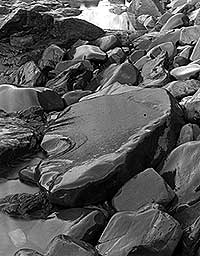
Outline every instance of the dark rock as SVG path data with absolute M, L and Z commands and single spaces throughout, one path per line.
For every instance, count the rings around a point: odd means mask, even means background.
M 135 65 L 134 66 L 140 71 L 141 71 L 144 65 L 149 61 L 151 61 L 151 58 L 146 55 L 142 57 L 141 58 L 133 64 Z
M 87 67 L 88 65 L 88 67 L 92 72 L 93 68 L 89 61 L 87 60 L 76 60 L 72 59 L 74 60 L 68 60 L 59 62 L 56 66 L 53 72 L 57 75 L 61 73 L 66 70 L 72 66 L 73 66 L 79 63 L 83 63 L 83 65 Z
M 198 121 L 199 123 L 200 115 L 200 108 L 199 110 L 200 104 L 200 100 L 199 102 L 200 96 L 200 89 L 198 89 L 196 93 L 189 99 L 185 102 L 184 106 L 186 113 L 186 115 L 187 119 L 193 122 L 197 122 Z
M 172 151 L 168 157 L 162 170 L 160 174 L 162 175 L 169 185 L 173 188 L 176 193 L 178 197 L 178 204 L 191 204 L 196 202 L 199 198 L 199 163 L 200 165 L 199 158 L 199 149 L 200 141 L 191 141 L 193 142 L 188 142 L 181 145 Z
M 185 15 L 182 13 L 178 13 L 174 15 L 168 19 L 166 23 L 161 29 L 161 31 L 165 31 L 170 30 L 181 27 L 189 24 L 188 23 L 189 18 Z
M 111 64 L 115 63 L 119 64 L 123 63 L 126 57 L 126 55 L 122 49 L 123 48 L 117 47 L 107 52 L 108 58 L 108 63 Z
M 178 146 L 187 142 L 192 141 L 198 140 L 198 136 L 200 135 L 200 130 L 199 126 L 195 124 L 189 124 L 191 123 L 184 125 L 181 130 L 180 133 L 179 138 L 177 142 L 177 146 Z
M 170 74 L 178 80 L 186 80 L 191 78 L 198 74 L 200 71 L 200 65 L 198 64 L 192 64 L 192 63 L 185 66 L 182 66 L 175 68 L 170 71 Z
M 127 182 L 113 199 L 113 204 L 117 211 L 135 211 L 139 210 L 139 208 L 143 207 L 147 204 L 156 203 L 160 204 L 164 206 L 168 206 L 173 199 L 175 198 L 175 194 L 172 189 L 168 186 L 161 176 L 152 169 L 147 169 L 131 179 Z
M 40 62 L 40 68 L 43 69 L 46 67 L 48 67 L 54 69 L 57 64 L 61 61 L 63 57 L 65 52 L 59 47 L 57 45 L 53 44 L 46 48 L 43 54 L 42 58 Z
M 175 81 L 171 82 L 164 86 L 164 88 L 168 91 L 176 98 L 180 100 L 182 98 L 187 96 L 192 95 L 200 88 L 200 81 L 192 79 L 188 80 L 182 81 Z
M 91 45 L 83 45 L 78 47 L 77 47 L 74 54 L 73 59 L 86 60 L 104 61 L 107 58 L 106 53 L 103 52 L 99 47 Z
M 36 194 L 29 194 L 25 193 L 19 194 L 9 195 L 5 197 L 0 199 L 0 211 L 3 213 L 10 215 L 10 216 L 25 219 L 46 218 L 50 213 L 52 209 L 52 206 L 49 201 L 47 195 L 47 193 L 41 192 L 40 192 Z
M 161 255 L 172 255 L 175 248 L 181 237 L 182 233 L 180 225 L 175 219 L 166 213 L 159 210 L 153 207 L 149 208 L 135 212 L 131 211 L 120 212 L 116 214 L 112 217 L 99 240 L 99 245 L 96 247 L 98 251 L 102 256 L 106 255 L 111 256 L 117 255 L 121 256 L 130 255 L 150 255 L 154 256 Z
M 165 69 L 165 63 L 167 55 L 168 54 L 164 51 L 162 51 L 158 56 L 153 59 L 149 61 L 142 67 L 141 76 L 143 79 L 143 80 L 139 85 L 139 86 L 144 87 L 161 87 L 165 85 L 168 81 L 168 74 L 166 70 Z
M 87 85 L 88 85 L 92 77 L 93 73 L 91 69 L 91 66 L 89 66 L 83 62 L 79 62 L 65 70 L 47 83 L 46 86 L 50 88 L 61 96 L 70 91 L 81 89 L 82 90 L 86 89 Z
M 182 28 L 181 31 L 180 37 L 180 41 L 185 44 L 189 44 L 196 43 L 198 41 L 200 34 L 200 26 L 198 25 L 194 25 L 196 26 L 191 26 Z
M 8 112 L 14 112 L 24 110 L 34 106 L 43 107 L 44 111 L 49 112 L 55 110 L 63 110 L 64 108 L 64 103 L 59 95 L 58 95 L 53 91 L 51 89 L 45 88 L 18 88 L 14 86 L 6 84 L 0 86 L 0 108 Z
M 16 85 L 23 87 L 34 87 L 41 86 L 41 71 L 33 61 L 30 61 L 21 66 L 17 71 L 13 78 L 13 84 Z
M 116 47 L 120 47 L 121 45 L 119 39 L 115 36 L 117 35 L 109 35 L 107 36 L 106 36 L 99 38 L 95 41 L 95 45 L 99 46 L 101 50 L 105 52 L 112 49 Z
M 146 52 L 143 50 L 137 50 L 133 51 L 133 53 L 129 56 L 128 60 L 129 58 L 130 63 L 134 64 L 141 58 L 146 55 Z
M 180 56 L 176 56 L 174 57 L 173 66 L 174 68 L 182 66 L 185 66 L 189 64 L 190 62 L 187 58 Z
M 119 65 L 115 64 L 110 65 L 106 70 L 100 73 L 97 77 L 93 79 L 87 89 L 94 91 L 98 88 L 98 90 L 99 90 L 103 89 L 112 84 L 116 82 L 119 82 L 120 84 L 137 85 L 138 81 L 138 77 L 139 73 L 136 67 L 127 62 L 125 62 Z
M 74 90 L 76 91 L 72 91 L 64 94 L 62 97 L 67 107 L 68 106 L 78 102 L 81 98 L 91 94 L 92 92 L 88 90 L 84 91 L 80 90 Z
M 40 165 L 38 179 L 41 186 L 50 192 L 50 197 L 53 202 L 69 207 L 74 207 L 101 202 L 110 199 L 126 181 L 149 166 L 154 166 L 161 163 L 163 159 L 174 146 L 182 124 L 182 111 L 179 106 L 172 97 L 168 95 L 166 91 L 161 89 L 143 89 L 139 90 L 134 90 L 119 95 L 99 97 L 88 101 L 83 101 L 71 106 L 70 111 L 66 109 L 49 129 L 45 136 L 51 136 L 60 135 L 66 139 L 66 151 L 59 150 L 50 157 L 54 160 L 54 169 Z M 61 168 L 57 167 L 56 169 L 58 154 L 60 159 L 64 159 L 66 164 Z

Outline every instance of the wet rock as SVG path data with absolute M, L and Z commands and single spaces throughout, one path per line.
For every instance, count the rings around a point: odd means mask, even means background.
M 95 45 L 99 46 L 99 47 L 102 51 L 107 52 L 107 51 L 112 49 L 116 47 L 120 47 L 121 46 L 120 42 L 116 36 L 117 35 L 107 35 L 109 36 L 105 36 L 100 38 L 95 41 Z
M 199 50 L 200 52 L 200 39 L 199 39 L 196 44 L 194 48 L 190 57 L 190 60 L 193 61 L 198 60 L 200 57 Z
M 24 121 L 18 118 L 14 117 L 8 117 L 10 116 L 6 117 L 1 117 L 0 127 L 0 152 L 1 172 L 4 168 L 3 167 L 3 163 L 8 163 L 15 159 L 19 156 L 24 155 L 31 152 L 32 153 L 38 150 L 39 148 L 39 144 L 41 140 L 41 134 L 36 132 L 33 127 Z
M 98 90 L 101 90 L 112 84 L 116 82 L 118 82 L 122 84 L 135 85 L 137 85 L 138 81 L 138 77 L 139 73 L 136 67 L 127 62 L 125 62 L 119 65 L 115 64 L 113 64 L 111 65 L 97 76 L 97 77 L 93 79 L 87 89 L 94 91 L 98 88 Z
M 49 81 L 45 86 L 51 89 L 57 93 L 62 96 L 66 93 L 70 91 L 82 89 L 81 90 L 87 89 L 86 88 L 90 81 L 92 77 L 93 73 L 91 68 L 92 67 L 87 65 L 87 64 L 83 62 L 80 62 L 76 64 L 63 71 L 63 72 L 59 74 L 53 79 Z
M 168 75 L 166 71 L 164 66 L 166 59 L 167 54 L 166 53 L 165 51 L 162 51 L 156 58 L 149 61 L 143 66 L 141 72 L 141 76 L 143 79 L 143 80 L 139 85 L 139 86 L 144 87 L 161 87 L 165 85 L 168 81 Z
M 171 82 L 164 86 L 164 88 L 172 94 L 175 98 L 180 99 L 187 96 L 192 95 L 200 88 L 200 81 L 192 79 L 188 80 L 182 81 L 175 81 Z
M 170 30 L 184 26 L 188 24 L 188 20 L 189 20 L 187 16 L 182 13 L 178 13 L 174 15 L 168 19 L 166 23 L 161 29 L 161 31 L 165 31 Z
M 78 90 L 74 90 L 76 91 L 72 91 L 67 93 L 62 96 L 63 100 L 65 101 L 65 105 L 68 106 L 78 102 L 81 98 L 86 96 L 92 93 L 93 92 L 86 90 L 87 91 Z
M 136 212 L 130 211 L 120 212 L 116 214 L 112 217 L 102 235 L 99 240 L 99 244 L 96 248 L 101 255 L 109 255 L 107 256 L 116 255 L 161 255 L 172 255 L 175 248 L 181 237 L 182 233 L 181 228 L 178 222 L 166 213 L 152 207 L 153 208 L 149 208 L 141 210 Z
M 199 162 L 199 141 L 191 141 L 193 142 L 188 142 L 181 145 L 172 151 L 167 159 L 163 168 L 160 174 L 162 175 L 167 182 L 174 190 L 178 196 L 179 204 L 191 204 L 195 202 L 199 197 Z
M 48 67 L 54 69 L 56 65 L 57 64 L 61 61 L 63 57 L 65 52 L 59 47 L 57 45 L 53 44 L 46 48 L 43 54 L 42 58 L 40 62 L 40 68 L 43 69 L 46 67 Z
M 41 78 L 41 72 L 40 70 L 33 61 L 30 61 L 21 66 L 17 71 L 13 78 L 13 84 L 16 85 L 24 87 L 34 87 L 41 86 L 42 79 Z
M 180 37 L 180 41 L 185 44 L 189 44 L 196 43 L 198 41 L 200 34 L 200 26 L 198 25 L 194 25 L 196 26 L 191 26 L 182 28 L 181 31 Z
M 106 55 L 99 47 L 90 45 L 83 45 L 76 48 L 75 53 L 73 57 L 74 59 L 87 60 L 104 61 L 106 59 Z
M 126 57 L 126 55 L 122 49 L 123 48 L 117 47 L 107 52 L 108 57 L 108 61 L 106 61 L 110 64 L 116 63 L 119 64 L 123 63 Z
M 29 108 L 33 106 L 37 106 L 41 107 L 45 110 L 43 111 L 49 112 L 55 110 L 63 110 L 64 108 L 64 104 L 62 100 L 56 93 L 51 90 L 47 88 L 18 88 L 14 86 L 6 84 L 0 86 L 0 108 L 8 112 L 12 112 L 24 110 Z
M 149 166 L 155 166 L 159 163 L 160 164 L 162 160 L 175 145 L 177 136 L 182 125 L 182 111 L 172 97 L 168 95 L 166 91 L 161 89 L 143 89 L 139 90 L 135 90 L 114 96 L 110 95 L 80 102 L 71 106 L 70 112 L 66 109 L 50 128 L 46 136 L 52 136 L 59 135 L 66 139 L 66 151 L 60 151 L 59 147 L 50 158 L 54 160 L 54 170 L 48 167 L 40 166 L 38 170 L 38 180 L 41 186 L 50 192 L 50 197 L 52 202 L 63 205 L 66 207 L 76 207 L 105 201 L 110 199 L 126 181 Z M 67 159 L 68 163 L 61 168 L 55 168 L 57 164 L 57 154 L 59 154 L 59 159 Z M 97 146 L 99 141 L 101 141 L 101 147 Z M 102 185 L 105 187 L 102 192 Z
M 198 89 L 198 90 L 190 99 L 186 101 L 184 105 L 186 112 L 187 119 L 195 122 L 199 121 L 200 115 L 199 117 L 200 112 L 199 108 L 200 104 L 199 100 L 200 94 L 200 89 Z
M 143 207 L 147 204 L 156 203 L 160 204 L 164 206 L 168 206 L 173 199 L 175 198 L 175 194 L 171 188 L 166 184 L 162 177 L 151 168 L 144 171 L 137 175 L 127 182 L 113 199 L 113 204 L 117 211 L 136 211 Z
M 128 59 L 129 59 L 130 63 L 134 64 L 141 58 L 146 55 L 146 52 L 143 50 L 137 50 L 133 51 L 131 55 L 130 55 Z
M 48 199 L 47 193 L 41 192 L 40 192 L 36 194 L 29 194 L 25 193 L 9 195 L 5 197 L 0 199 L 0 210 L 2 213 L 10 215 L 10 216 L 25 219 L 46 218 L 50 213 L 52 209 L 52 205 L 50 203 Z
M 92 71 L 93 69 L 93 68 L 89 61 L 87 60 L 76 60 L 72 59 L 74 60 L 68 60 L 59 62 L 56 66 L 53 72 L 57 75 L 61 73 L 66 70 L 72 66 L 73 66 L 79 63 L 83 63 L 83 65 L 91 69 Z
M 177 142 L 177 146 L 178 146 L 187 142 L 192 141 L 198 140 L 198 136 L 200 135 L 200 130 L 199 126 L 195 124 L 189 124 L 191 123 L 184 125 L 181 130 L 180 133 L 179 138 Z
M 196 64 L 189 64 L 185 66 L 182 66 L 175 68 L 170 71 L 170 74 L 178 80 L 186 80 L 191 78 L 198 74 L 200 71 L 200 65 Z

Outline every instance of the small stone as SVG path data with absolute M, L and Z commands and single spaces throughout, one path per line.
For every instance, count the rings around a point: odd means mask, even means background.
M 182 13 L 178 13 L 174 15 L 168 19 L 165 25 L 164 24 L 160 31 L 165 31 L 170 30 L 181 27 L 185 25 L 186 25 L 187 16 Z
M 196 93 L 187 101 L 184 105 L 186 111 L 187 119 L 194 122 L 199 120 L 200 118 L 200 89 L 198 89 Z
M 171 256 L 173 253 L 182 235 L 182 231 L 180 225 L 174 218 L 167 214 L 153 207 L 150 207 L 136 212 L 132 211 L 126 211 L 117 213 L 112 217 L 100 238 L 99 243 L 96 247 L 99 253 L 103 256 L 107 255 L 112 256 L 116 255 L 120 256 L 137 255 L 166 255 Z
M 81 90 L 76 90 L 69 92 L 63 95 L 62 98 L 65 102 L 66 106 L 68 106 L 78 102 L 81 98 L 91 94 L 92 92 L 88 90 L 83 91 Z
M 125 184 L 114 198 L 113 200 L 113 204 L 117 211 L 138 211 L 142 207 L 143 207 L 147 204 L 155 203 L 160 204 L 166 207 L 169 206 L 170 202 L 175 198 L 175 194 L 173 190 L 166 184 L 162 177 L 151 168 L 144 171 L 134 177 Z
M 178 146 L 185 143 L 190 141 L 194 141 L 197 140 L 197 139 L 200 134 L 200 130 L 199 126 L 195 124 L 189 124 L 191 123 L 184 125 L 181 130 L 180 133 L 179 138 L 177 142 L 177 146 Z
M 107 51 L 112 49 L 116 47 L 120 47 L 121 45 L 120 46 L 120 41 L 118 39 L 115 35 L 109 35 L 107 36 L 106 36 L 99 38 L 95 41 L 95 45 L 97 45 L 102 51 L 107 52 Z
M 182 43 L 187 44 L 192 44 L 196 43 L 199 39 L 200 35 L 200 27 L 199 25 L 195 25 L 193 26 L 185 27 L 181 29 L 180 40 Z
M 134 65 L 138 70 L 142 70 L 143 66 L 149 61 L 151 61 L 151 58 L 146 55 L 142 57 L 134 63 Z
M 144 56 L 146 55 L 146 51 L 142 50 L 136 50 L 132 52 L 128 59 L 129 59 L 130 63 L 134 64 L 140 59 Z
M 200 50 L 200 40 L 199 38 L 194 48 L 190 57 L 190 60 L 193 61 L 200 59 L 200 52 L 199 54 Z
M 181 56 L 175 56 L 173 62 L 173 66 L 174 68 L 182 66 L 185 66 L 189 64 L 190 62 L 188 59 Z
M 111 64 L 115 63 L 117 64 L 121 64 L 123 61 L 124 63 L 124 61 L 126 57 L 126 55 L 122 49 L 123 48 L 117 47 L 107 52 L 108 58 L 108 62 Z
M 43 256 L 43 255 L 36 251 L 31 249 L 21 249 L 15 253 L 14 256 Z
M 87 60 L 65 60 L 67 61 L 62 61 L 57 64 L 53 72 L 57 75 L 58 75 L 69 68 L 79 63 L 83 63 L 83 65 L 91 69 L 92 71 L 93 69 L 93 68 L 89 61 Z
M 163 43 L 154 47 L 149 51 L 147 52 L 147 56 L 151 57 L 152 59 L 157 57 L 162 51 L 166 51 L 168 53 L 168 57 L 171 58 L 173 57 L 175 50 L 175 48 L 172 42 L 167 42 Z
M 199 74 L 200 70 L 200 65 L 198 64 L 187 64 L 189 65 L 177 67 L 171 70 L 170 73 L 170 74 L 178 80 L 186 80 L 191 78 L 194 77 L 194 76 Z
M 189 45 L 186 45 L 178 55 L 179 56 L 183 57 L 187 59 L 189 59 L 193 49 L 193 47 Z

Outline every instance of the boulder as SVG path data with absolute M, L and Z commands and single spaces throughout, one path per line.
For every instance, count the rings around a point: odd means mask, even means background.
M 192 141 L 183 144 L 173 150 L 168 157 L 165 163 L 163 168 L 160 173 L 166 181 L 172 188 L 176 193 L 178 197 L 178 204 L 191 204 L 195 202 L 199 197 L 199 180 L 200 182 L 199 167 L 200 162 L 199 159 L 199 149 L 200 141 Z
M 126 58 L 126 54 L 125 53 L 122 49 L 123 48 L 117 47 L 107 52 L 108 58 L 108 60 L 106 64 L 105 65 L 108 63 L 108 64 L 112 64 L 114 63 L 119 64 L 123 63 Z
M 109 35 L 99 38 L 95 41 L 95 45 L 99 46 L 102 51 L 107 52 L 107 51 L 112 49 L 116 47 L 120 47 L 121 45 L 119 39 L 115 36 L 117 35 Z
M 184 125 L 181 129 L 178 141 L 177 142 L 177 146 L 178 146 L 187 142 L 192 141 L 198 140 L 198 136 L 200 135 L 200 129 L 198 125 L 197 124 L 193 124 L 189 123 L 189 124 Z
M 150 207 L 146 209 L 142 209 L 136 212 L 132 211 L 126 211 L 117 213 L 112 217 L 100 238 L 99 243 L 96 248 L 101 255 L 113 256 L 144 255 L 160 255 L 164 256 L 166 255 L 171 256 L 173 253 L 182 235 L 182 231 L 179 223 L 172 217 L 166 213 L 160 210 L 153 207 Z
M 174 54 L 175 50 L 175 48 L 172 42 L 164 42 L 166 43 L 161 43 L 161 44 L 154 47 L 150 50 L 147 52 L 147 56 L 151 57 L 153 59 L 157 57 L 157 56 L 161 54 L 162 51 L 166 51 L 168 55 L 169 58 L 172 58 Z
M 132 52 L 128 58 L 130 63 L 134 64 L 141 58 L 146 55 L 146 51 L 142 50 L 136 50 Z
M 183 57 L 187 59 L 189 59 L 192 51 L 193 50 L 193 46 L 189 45 L 184 46 L 182 49 L 181 47 L 181 52 L 177 55 Z M 178 48 L 177 49 L 178 51 Z
M 73 66 L 79 63 L 83 63 L 83 65 L 91 69 L 92 71 L 93 69 L 93 68 L 89 61 L 87 60 L 73 60 L 75 59 L 72 60 L 60 61 L 56 66 L 54 70 L 52 71 L 57 75 L 61 73 L 66 70 L 72 66 Z
M 182 43 L 186 44 L 190 44 L 194 43 L 193 44 L 197 42 L 199 38 L 200 34 L 200 27 L 199 25 L 195 25 L 193 26 L 185 27 L 181 29 L 180 40 Z
M 200 90 L 200 82 L 199 80 L 189 79 L 190 80 L 180 81 L 174 81 L 167 84 L 163 87 L 165 89 L 170 92 L 173 96 L 179 100 L 186 96 L 193 95 L 199 88 Z
M 161 29 L 161 31 L 165 31 L 170 30 L 181 27 L 187 25 L 189 19 L 188 18 L 185 14 L 181 13 L 178 13 L 174 15 L 168 19 L 166 23 Z
M 186 65 L 190 64 L 190 60 L 184 57 L 180 56 L 175 56 L 173 62 L 173 66 L 174 68 L 182 66 L 186 66 Z
M 38 181 L 42 187 L 50 192 L 50 200 L 55 203 L 68 207 L 76 207 L 105 201 L 111 198 L 123 184 L 138 173 L 151 166 L 155 167 L 162 163 L 163 159 L 176 144 L 176 140 L 183 122 L 182 117 L 183 113 L 178 104 L 174 100 L 165 90 L 159 89 L 143 89 L 139 90 L 133 90 L 122 94 L 103 96 L 86 101 L 82 101 L 71 106 L 70 111 L 67 108 L 49 129 L 45 136 L 61 136 L 63 146 L 56 149 L 54 144 L 52 143 L 53 154 L 51 154 L 51 162 L 54 158 L 54 169 L 48 167 L 48 158 L 45 166 L 41 164 L 38 169 Z M 61 168 L 56 166 L 65 159 L 65 165 Z
M 103 52 L 98 46 L 88 45 L 83 45 L 78 47 L 77 47 L 74 54 L 73 59 L 77 60 L 90 60 L 99 61 L 103 61 L 107 58 L 106 53 Z
M 169 206 L 169 205 L 175 197 L 175 193 L 167 184 L 159 174 L 154 171 L 156 170 L 149 168 L 134 177 L 127 182 L 116 195 L 113 200 L 113 205 L 117 211 L 137 211 L 141 208 L 148 204 L 155 203 L 162 205 L 165 207 Z
M 91 94 L 92 92 L 88 90 L 84 91 L 80 90 L 75 90 L 64 94 L 62 97 L 62 98 L 64 101 L 66 106 L 68 106 L 78 102 L 81 98 Z
M 54 44 L 53 44 L 48 47 L 47 47 L 43 53 L 40 63 L 40 68 L 43 69 L 48 67 L 54 69 L 57 64 L 61 61 L 63 57 L 65 52 L 61 48 Z
M 185 66 L 183 66 L 177 67 L 171 70 L 170 73 L 172 76 L 178 80 L 186 80 L 191 78 L 194 77 L 194 76 L 199 74 L 200 70 L 200 65 L 198 64 L 191 64 L 193 63 L 189 64 Z
M 46 87 L 50 88 L 51 89 L 55 92 L 62 96 L 66 93 L 70 91 L 77 90 L 85 90 L 90 81 L 93 75 L 91 64 L 89 67 L 87 63 L 83 62 L 78 62 L 78 63 L 66 69 L 55 77 L 47 82 Z
M 200 108 L 199 110 L 200 104 L 200 100 L 199 102 L 200 96 L 200 89 L 198 89 L 196 93 L 189 99 L 186 101 L 184 105 L 186 112 L 187 119 L 193 121 L 199 121 L 200 115 Z
M 64 104 L 61 98 L 54 92 L 50 89 L 46 88 L 18 88 L 12 85 L 4 84 L 6 85 L 0 85 L 0 108 L 8 112 L 14 112 L 27 109 L 33 106 L 37 106 L 41 107 L 47 112 L 59 110 L 63 110 L 64 108 Z
M 143 65 L 141 72 L 141 76 L 143 80 L 139 85 L 139 86 L 144 87 L 161 87 L 165 85 L 168 81 L 168 74 L 166 70 L 164 65 L 166 60 L 167 54 L 165 51 L 161 51 L 161 53 L 153 59 L 149 60 L 146 64 Z

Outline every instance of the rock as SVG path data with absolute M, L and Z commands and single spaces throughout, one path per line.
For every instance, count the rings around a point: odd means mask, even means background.
M 56 66 L 53 72 L 57 75 L 61 73 L 66 70 L 72 66 L 73 66 L 79 63 L 83 63 L 84 66 L 90 68 L 92 71 L 93 69 L 93 68 L 89 61 L 87 60 L 76 60 L 72 59 L 74 60 L 68 60 L 59 62 Z
M 40 70 L 33 61 L 28 61 L 30 62 L 27 62 L 19 68 L 13 78 L 13 84 L 16 85 L 23 87 L 34 87 L 41 86 L 42 79 L 41 78 L 41 72 Z
M 126 55 L 122 49 L 123 48 L 117 47 L 107 52 L 108 57 L 108 61 L 106 61 L 110 64 L 117 63 L 115 64 L 120 64 L 124 62 L 126 58 Z
M 199 141 L 192 141 L 183 144 L 173 150 L 168 157 L 161 172 L 160 173 L 171 187 L 173 188 L 176 193 L 178 197 L 178 204 L 191 204 L 195 202 L 199 197 L 199 189 L 198 191 L 199 185 L 199 156 Z
M 190 60 L 193 61 L 200 59 L 200 53 L 199 55 L 200 47 L 200 40 L 199 38 L 194 48 L 190 57 Z
M 192 51 L 193 49 L 193 47 L 189 45 L 186 45 L 179 54 L 179 56 L 183 57 L 187 59 L 189 59 Z
M 0 211 L 5 214 L 7 214 L 13 217 L 25 219 L 46 218 L 50 213 L 52 209 L 52 206 L 49 201 L 47 195 L 47 193 L 41 192 L 40 192 L 36 194 L 29 194 L 25 193 L 9 195 L 5 197 L 0 199 Z
M 20 119 L 15 117 L 11 117 L 7 116 L 9 117 L 0 117 L 1 120 L 0 125 L 0 155 L 1 171 L 5 170 L 4 169 L 3 164 L 11 162 L 12 160 L 16 160 L 17 157 L 20 156 L 37 151 L 39 149 L 39 145 L 41 141 L 41 134 L 36 131 L 31 125 Z
M 86 88 L 90 81 L 92 77 L 93 73 L 91 68 L 92 67 L 87 65 L 87 64 L 83 62 L 80 62 L 76 64 L 63 71 L 63 72 L 59 74 L 53 79 L 48 81 L 47 85 L 45 86 L 51 89 L 55 92 L 62 96 L 66 93 L 70 91 L 82 89 L 81 90 L 87 89 Z
M 115 48 L 115 47 L 119 47 L 121 46 L 120 42 L 116 36 L 117 35 L 109 35 L 99 38 L 95 41 L 95 45 L 99 46 L 99 47 L 102 51 L 107 52 L 107 51 Z
M 142 57 L 140 59 L 134 63 L 134 65 L 138 70 L 142 70 L 143 66 L 148 62 L 151 61 L 151 58 L 146 55 Z
M 37 106 L 41 107 L 45 110 L 43 111 L 49 112 L 55 110 L 63 110 L 64 108 L 64 104 L 62 100 L 56 93 L 51 90 L 47 88 L 18 88 L 14 86 L 6 84 L 4 85 L 0 85 L 0 108 L 8 112 L 14 112 L 27 109 L 31 107 L 32 106 Z
M 144 87 L 161 87 L 165 85 L 168 81 L 168 75 L 166 71 L 164 66 L 166 59 L 167 54 L 166 53 L 165 51 L 162 51 L 158 56 L 144 64 L 141 71 L 141 76 L 143 79 L 143 80 L 139 85 L 139 86 Z
M 195 25 L 193 26 L 185 27 L 181 29 L 180 40 L 182 43 L 186 44 L 190 44 L 194 43 L 193 44 L 197 42 L 199 38 L 200 34 L 200 27 L 199 25 Z
M 128 211 L 116 213 L 111 219 L 108 224 L 104 231 L 99 240 L 99 245 L 96 247 L 98 251 L 102 256 L 107 255 L 109 256 L 114 255 L 149 255 L 172 255 L 175 248 L 181 237 L 182 233 L 180 225 L 175 219 L 166 213 L 152 207 L 153 208 L 149 208 L 141 210 L 136 212 L 132 211 Z
M 188 20 L 189 20 L 187 16 L 185 14 L 181 13 L 178 13 L 174 15 L 168 19 L 166 23 L 161 29 L 161 31 L 165 31 L 170 30 L 184 26 L 188 24 Z
M 190 64 L 190 63 L 189 59 L 185 58 L 181 56 L 175 56 L 173 62 L 173 66 L 174 68 L 182 66 L 186 66 L 186 65 Z
M 189 123 L 189 124 L 184 125 L 181 130 L 180 133 L 179 138 L 177 142 L 177 146 L 178 146 L 185 143 L 190 141 L 194 141 L 198 139 L 198 137 L 200 134 L 200 129 L 198 125 Z
M 68 207 L 76 207 L 95 203 L 103 202 L 110 199 L 124 183 L 137 174 L 150 166 L 154 167 L 162 162 L 163 159 L 174 146 L 182 124 L 182 111 L 179 106 L 169 94 L 164 90 L 160 89 L 140 89 L 116 95 L 110 95 L 80 102 L 71 106 L 70 111 L 66 110 L 55 122 L 49 129 L 45 136 L 62 136 L 65 143 L 66 151 L 62 151 L 64 145 L 51 155 L 51 159 L 54 159 L 53 169 L 48 166 L 48 159 L 45 166 L 41 164 L 38 169 L 38 181 L 43 188 L 50 192 L 50 198 L 52 202 Z M 62 168 L 59 165 L 61 159 L 66 161 Z M 97 141 L 101 141 L 101 146 L 100 148 Z M 101 189 L 103 184 L 104 190 Z
M 135 85 L 137 85 L 139 72 L 138 71 L 136 67 L 127 62 L 125 62 L 119 65 L 115 64 L 113 64 L 111 65 L 97 76 L 97 77 L 92 80 L 89 86 L 89 87 L 86 88 L 93 91 L 97 90 L 101 90 L 112 84 L 116 82 L 118 82 L 122 84 Z
M 141 208 L 148 204 L 155 203 L 163 205 L 165 207 L 169 206 L 169 205 L 175 197 L 175 193 L 165 182 L 160 175 L 151 168 L 144 171 L 139 174 L 131 179 L 127 182 L 113 199 L 113 204 L 117 211 L 137 211 Z
M 74 90 L 76 91 L 72 91 L 67 93 L 62 96 L 63 100 L 65 101 L 65 105 L 68 106 L 78 102 L 81 98 L 88 95 L 92 93 L 93 92 L 86 90 L 87 91 L 78 90 Z
M 192 79 L 188 80 L 182 81 L 174 81 L 169 83 L 162 88 L 164 88 L 168 91 L 176 98 L 180 100 L 182 98 L 187 96 L 192 95 L 199 89 L 200 89 L 200 81 Z
M 40 68 L 43 69 L 46 67 L 48 67 L 54 69 L 57 64 L 61 61 L 63 57 L 65 52 L 59 47 L 57 45 L 53 44 L 51 45 L 45 49 L 44 54 L 43 52 L 42 58 L 40 62 Z
M 199 112 L 200 114 L 199 107 L 199 98 L 200 90 L 198 89 L 196 93 L 188 100 L 185 102 L 184 106 L 186 111 L 187 119 L 193 121 L 198 121 L 199 119 Z
M 104 61 L 106 59 L 106 55 L 99 47 L 91 45 L 84 45 L 77 47 L 74 54 L 73 59 L 86 60 Z
M 69 255 L 70 256 L 76 255 L 77 256 L 98 256 L 98 255 L 95 249 L 90 245 L 78 240 L 70 238 L 69 236 L 62 235 L 58 235 L 60 236 L 57 236 L 50 242 L 47 253 L 45 253 L 45 255 L 52 256 L 56 255 L 57 256 Z M 28 249 L 22 249 L 17 252 L 16 252 L 14 256 L 42 256 L 40 253 L 34 250 Z
M 140 59 L 147 54 L 146 53 L 144 50 L 135 50 L 135 52 L 134 50 L 128 58 L 129 62 L 132 64 L 134 64 Z
M 187 64 L 189 65 L 177 67 L 171 70 L 170 73 L 170 74 L 178 80 L 186 80 L 191 78 L 198 74 L 200 71 L 200 65 L 198 64 Z
M 168 55 L 169 58 L 172 58 L 174 54 L 175 48 L 172 42 L 167 42 L 163 43 L 152 48 L 151 50 L 147 52 L 147 56 L 151 57 L 153 59 L 157 57 L 159 56 L 157 55 L 160 55 L 162 51 L 166 51 Z

